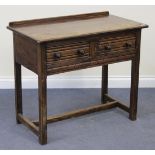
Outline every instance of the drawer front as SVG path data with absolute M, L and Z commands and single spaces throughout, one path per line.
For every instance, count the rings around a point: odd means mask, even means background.
M 107 56 L 114 55 L 119 55 L 124 54 L 122 55 L 127 55 L 131 53 L 134 53 L 136 48 L 136 34 L 134 33 L 122 33 L 122 34 L 106 35 L 108 36 L 101 37 L 97 43 L 96 48 L 95 56 L 99 58 L 106 58 Z
M 103 35 L 96 35 L 92 37 L 88 37 L 84 39 L 77 39 L 72 40 L 60 41 L 48 43 L 46 45 L 46 54 L 47 70 L 47 74 L 53 74 L 58 73 L 90 67 L 97 66 L 107 63 L 111 63 L 129 60 L 131 60 L 131 58 L 135 56 L 136 50 L 136 33 L 126 32 L 123 32 L 119 33 L 115 33 Z
M 46 46 L 46 51 L 47 65 L 47 69 L 51 69 L 53 68 L 66 66 L 70 65 L 84 62 L 89 61 L 90 57 L 90 54 L 89 41 L 61 41 L 57 43 L 48 43 Z

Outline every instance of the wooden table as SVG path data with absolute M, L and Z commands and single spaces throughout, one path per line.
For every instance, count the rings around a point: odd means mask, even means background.
M 47 144 L 47 123 L 54 122 L 102 110 L 118 107 L 129 113 L 129 118 L 132 120 L 136 120 L 137 106 L 138 91 L 139 71 L 140 51 L 141 29 L 149 27 L 147 25 L 115 16 L 106 11 L 107 12 L 101 12 L 85 14 L 51 18 L 30 20 L 24 21 L 10 22 L 8 28 L 13 31 L 14 53 L 15 86 L 16 119 L 18 123 L 22 123 L 34 132 L 39 138 L 40 144 Z M 98 66 L 102 66 L 102 83 L 101 104 L 96 105 L 83 109 L 77 110 L 54 116 L 47 117 L 47 76 L 60 73 L 76 70 L 88 68 Z M 109 96 L 108 95 L 108 64 L 109 64 L 131 60 L 131 80 L 130 103 L 130 108 Z M 23 115 L 22 106 L 22 95 L 21 72 L 21 64 L 38 75 L 38 85 L 39 107 L 39 120 L 33 121 Z

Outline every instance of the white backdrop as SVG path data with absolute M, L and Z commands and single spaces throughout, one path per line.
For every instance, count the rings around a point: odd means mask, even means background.
M 103 5 L 97 6 L 63 6 L 56 6 L 0 6 L 0 88 L 13 88 L 13 54 L 12 35 L 11 31 L 7 30 L 6 27 L 10 21 L 20 20 L 49 17 L 56 16 L 61 16 L 73 14 L 84 13 L 99 11 L 103 11 L 108 10 L 112 14 L 138 21 L 149 25 L 149 29 L 144 29 L 142 33 L 141 59 L 140 68 L 140 87 L 155 87 L 155 47 L 154 43 L 155 39 L 155 22 L 154 18 L 155 12 L 155 6 L 101 6 Z M 99 67 L 78 71 L 71 72 L 54 76 L 49 78 L 48 87 L 100 87 L 101 68 Z M 109 66 L 110 83 L 110 87 L 128 87 L 130 83 L 130 62 L 123 62 L 125 63 L 114 64 Z M 26 88 L 32 88 L 37 86 L 36 76 L 31 72 L 24 68 L 23 71 L 23 86 Z

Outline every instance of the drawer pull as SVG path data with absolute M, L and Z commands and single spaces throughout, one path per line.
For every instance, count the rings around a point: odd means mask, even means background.
M 77 54 L 80 56 L 84 56 L 85 54 L 85 50 L 77 50 Z
M 104 47 L 106 51 L 107 50 L 111 50 L 113 48 L 109 45 L 108 45 Z
M 126 43 L 123 45 L 127 48 L 133 47 L 132 46 L 132 44 L 130 43 Z
M 61 53 L 59 52 L 57 52 L 53 54 L 53 58 L 57 60 L 61 58 Z

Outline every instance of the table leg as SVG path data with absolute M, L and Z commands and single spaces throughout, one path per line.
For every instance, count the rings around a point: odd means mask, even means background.
M 101 102 L 104 103 L 105 103 L 105 96 L 103 95 L 108 93 L 108 65 L 104 65 L 103 67 L 102 65 L 102 82 L 101 95 Z
M 47 142 L 47 95 L 46 93 L 47 89 L 47 85 L 46 80 L 47 82 L 47 77 L 43 75 L 44 76 L 40 76 L 39 74 L 38 79 L 38 86 L 39 92 L 38 90 L 39 100 L 39 140 L 40 144 L 46 144 Z
M 132 61 L 132 65 L 131 78 L 131 83 L 130 98 L 130 111 L 129 118 L 134 121 L 135 119 L 136 121 L 137 111 L 137 107 L 138 95 L 138 91 L 139 75 L 139 64 L 137 59 L 133 59 Z
M 138 31 L 137 36 L 137 47 L 136 56 L 132 59 L 131 64 L 132 62 L 131 66 L 132 64 L 131 69 L 131 82 L 130 97 L 130 111 L 129 118 L 134 121 L 135 119 L 136 121 L 137 113 L 137 106 L 138 96 L 138 92 L 139 76 L 139 71 L 140 55 L 140 43 L 141 35 L 141 31 Z
M 21 64 L 19 64 L 15 62 L 14 65 L 15 82 L 15 100 L 16 114 L 16 120 L 19 125 L 20 123 L 20 121 L 18 119 L 18 114 L 22 114 L 23 113 L 22 106 L 22 89 L 21 74 Z

